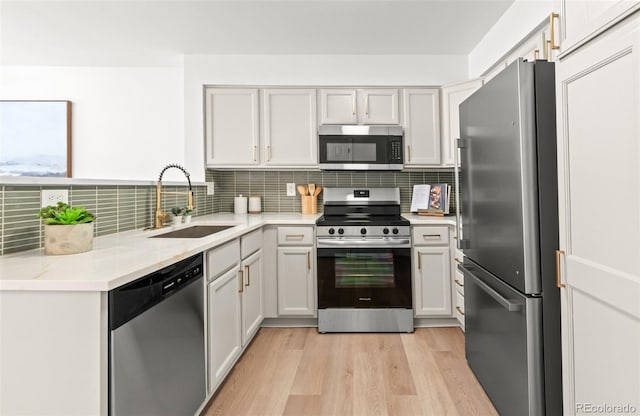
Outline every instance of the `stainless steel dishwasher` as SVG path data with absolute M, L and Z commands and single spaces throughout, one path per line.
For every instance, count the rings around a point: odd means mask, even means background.
M 109 414 L 113 416 L 134 415 L 194 415 L 206 396 L 206 379 L 204 322 L 203 255 L 199 254 L 174 264 L 109 292 Z

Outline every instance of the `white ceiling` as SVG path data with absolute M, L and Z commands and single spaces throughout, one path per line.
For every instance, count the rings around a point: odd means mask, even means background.
M 108 65 L 137 64 L 170 65 L 179 63 L 183 54 L 278 54 L 467 55 L 515 0 L 381 1 L 320 1 L 316 0 L 262 1 L 125 0 L 91 1 L 82 0 L 62 1 L 0 0 L 1 63 L 15 65 Z

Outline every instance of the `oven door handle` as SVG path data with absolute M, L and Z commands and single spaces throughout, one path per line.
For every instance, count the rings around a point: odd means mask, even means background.
M 319 248 L 324 246 L 361 248 L 366 247 L 379 247 L 383 248 L 392 246 L 395 247 L 401 246 L 410 247 L 410 238 L 405 238 L 381 240 L 364 240 L 360 239 L 354 240 L 349 240 L 329 238 L 326 239 L 322 238 L 317 238 L 317 245 Z

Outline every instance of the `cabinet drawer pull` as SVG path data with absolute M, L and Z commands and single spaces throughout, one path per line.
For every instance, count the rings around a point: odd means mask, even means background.
M 238 293 L 243 293 L 244 291 L 244 274 L 242 270 L 239 270 L 240 282 L 240 287 L 238 291 L 240 292 Z
M 441 238 L 441 235 L 439 234 L 423 234 L 423 238 L 425 239 L 430 238 Z
M 454 261 L 458 262 L 456 263 L 462 264 L 463 262 L 463 261 L 457 258 L 454 258 Z
M 456 309 L 463 317 L 465 314 L 458 305 L 457 307 L 456 305 Z
M 247 284 L 246 282 L 245 286 L 250 286 L 250 266 L 246 264 L 245 269 L 247 277 Z
M 288 239 L 302 239 L 304 238 L 304 234 L 287 234 L 285 238 Z
M 458 279 L 454 279 L 454 281 L 458 286 L 463 287 L 464 287 L 464 283 L 463 285 Z
M 311 265 L 310 252 L 307 252 L 307 264 L 308 270 L 311 270 Z

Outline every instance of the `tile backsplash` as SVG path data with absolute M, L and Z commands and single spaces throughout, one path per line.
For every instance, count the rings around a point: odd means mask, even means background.
M 128 230 L 139 229 L 152 225 L 153 215 L 155 208 L 155 186 L 151 185 L 0 185 L 0 255 L 38 248 L 43 246 L 43 226 L 37 215 L 40 205 L 42 189 L 68 189 L 70 205 L 84 207 L 96 215 L 94 234 L 99 236 Z M 205 186 L 194 186 L 195 215 L 199 216 L 219 212 L 233 212 L 233 197 L 240 195 L 261 195 L 263 212 L 301 212 L 301 202 L 299 194 L 293 197 L 286 195 L 286 183 L 306 184 L 311 183 L 325 187 L 399 187 L 401 195 L 401 208 L 403 212 L 409 212 L 413 185 L 427 183 L 448 183 L 454 185 L 454 173 L 450 171 L 368 172 L 282 171 L 206 170 L 206 181 L 215 183 L 215 195 L 207 195 Z M 169 211 L 170 207 L 187 205 L 183 195 L 163 195 L 162 206 L 164 211 Z M 186 191 L 185 186 L 163 186 L 166 191 Z M 455 212 L 455 200 L 451 197 L 450 211 Z M 318 201 L 318 210 L 322 211 L 322 192 Z
M 41 189 L 67 189 L 69 193 L 69 203 L 73 206 L 83 206 L 96 216 L 94 231 L 96 236 L 104 235 L 128 230 L 145 228 L 152 225 L 155 202 L 155 186 L 151 185 L 64 185 L 44 186 L 0 185 L 0 255 L 43 247 L 43 226 L 37 215 L 41 205 Z M 195 215 L 206 215 L 214 212 L 213 196 L 206 196 L 206 186 L 194 186 Z M 164 211 L 169 211 L 172 206 L 186 206 L 186 195 L 163 195 L 162 206 Z M 187 191 L 185 186 L 164 186 L 165 191 Z
M 226 171 L 207 170 L 206 175 L 207 181 L 213 181 L 215 185 L 214 212 L 233 212 L 233 198 L 241 194 L 246 196 L 253 195 L 261 195 L 263 212 L 301 212 L 301 201 L 299 193 L 294 197 L 286 195 L 286 183 L 306 184 L 311 183 L 325 187 L 400 187 L 401 207 L 402 212 L 408 212 L 410 208 L 413 185 L 428 183 L 447 183 L 452 185 L 450 208 L 451 212 L 455 213 L 455 183 L 453 171 L 368 172 L 352 172 L 348 171 L 338 172 L 316 171 Z M 322 212 L 322 201 L 323 193 L 320 193 L 318 203 L 318 209 Z

